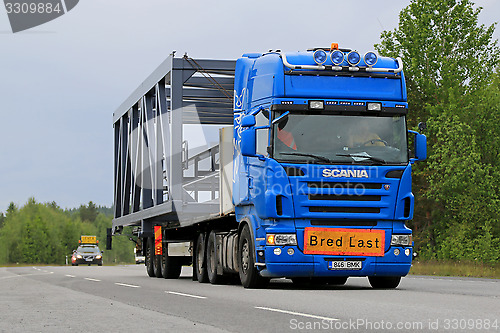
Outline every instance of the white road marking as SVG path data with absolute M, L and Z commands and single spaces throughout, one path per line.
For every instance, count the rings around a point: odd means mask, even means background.
M 140 288 L 140 286 L 127 284 L 121 283 L 114 283 L 117 285 L 129 287 L 136 288 Z
M 86 280 L 91 281 L 99 282 L 102 280 L 90 278 L 83 278 Z
M 0 279 L 5 279 L 21 277 L 30 276 L 35 276 L 44 275 L 53 274 L 53 272 L 45 272 L 47 273 L 42 273 L 24 274 L 10 276 L 6 276 L 0 277 Z
M 64 275 L 67 277 L 74 278 L 77 276 L 71 275 Z
M 339 321 L 340 319 L 320 316 L 302 313 L 289 311 L 265 307 L 254 307 L 257 309 L 265 310 L 270 311 L 288 314 L 293 315 L 306 317 L 323 320 L 332 321 Z
M 206 299 L 207 297 L 195 295 L 188 294 L 176 292 L 170 291 L 165 291 L 166 293 L 182 296 L 190 297 L 200 299 Z

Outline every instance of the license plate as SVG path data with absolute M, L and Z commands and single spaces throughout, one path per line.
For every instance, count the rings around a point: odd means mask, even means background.
M 94 259 L 92 258 L 87 258 L 84 260 L 88 261 L 92 261 Z
M 328 268 L 331 270 L 361 270 L 362 266 L 362 261 L 329 261 L 328 264 Z
M 304 239 L 304 254 L 340 255 L 369 256 L 383 256 L 385 244 L 385 230 L 361 229 L 327 228 L 305 228 Z

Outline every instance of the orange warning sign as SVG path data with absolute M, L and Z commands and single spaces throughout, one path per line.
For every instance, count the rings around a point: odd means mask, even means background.
M 304 254 L 311 254 L 338 255 L 380 256 L 384 256 L 385 236 L 385 230 L 361 229 L 327 228 L 305 228 L 304 241 Z
M 154 226 L 155 244 L 155 255 L 162 255 L 162 237 L 161 226 Z

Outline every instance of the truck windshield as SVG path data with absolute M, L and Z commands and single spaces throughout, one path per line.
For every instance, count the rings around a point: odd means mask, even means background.
M 346 115 L 320 113 L 305 113 L 291 112 L 273 126 L 273 157 L 280 162 L 309 163 L 368 164 L 404 164 L 408 162 L 406 128 L 405 115 L 376 116 Z M 283 113 L 274 113 L 274 119 L 278 118 Z

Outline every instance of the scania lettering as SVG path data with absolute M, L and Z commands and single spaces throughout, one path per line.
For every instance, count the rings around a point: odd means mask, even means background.
M 333 170 L 328 169 L 324 169 L 322 175 L 323 173 L 323 177 L 341 177 L 362 178 L 369 178 L 366 170 L 347 170 L 331 169 Z
M 273 278 L 288 278 L 295 282 L 318 284 L 344 284 L 349 277 L 367 277 L 374 288 L 396 288 L 411 266 L 413 251 L 412 231 L 404 224 L 413 217 L 414 197 L 411 190 L 411 170 L 413 163 L 426 158 L 426 136 L 407 129 L 408 104 L 402 60 L 339 48 L 335 43 L 328 47 L 296 52 L 247 53 L 237 60 L 213 60 L 176 57 L 174 52 L 150 75 L 114 113 L 114 217 L 107 244 L 111 246 L 112 236 L 122 233 L 124 227 L 131 226 L 145 260 L 147 274 L 152 277 L 178 278 L 183 265 L 193 265 L 193 280 L 218 284 L 236 275 L 245 288 L 262 287 Z

